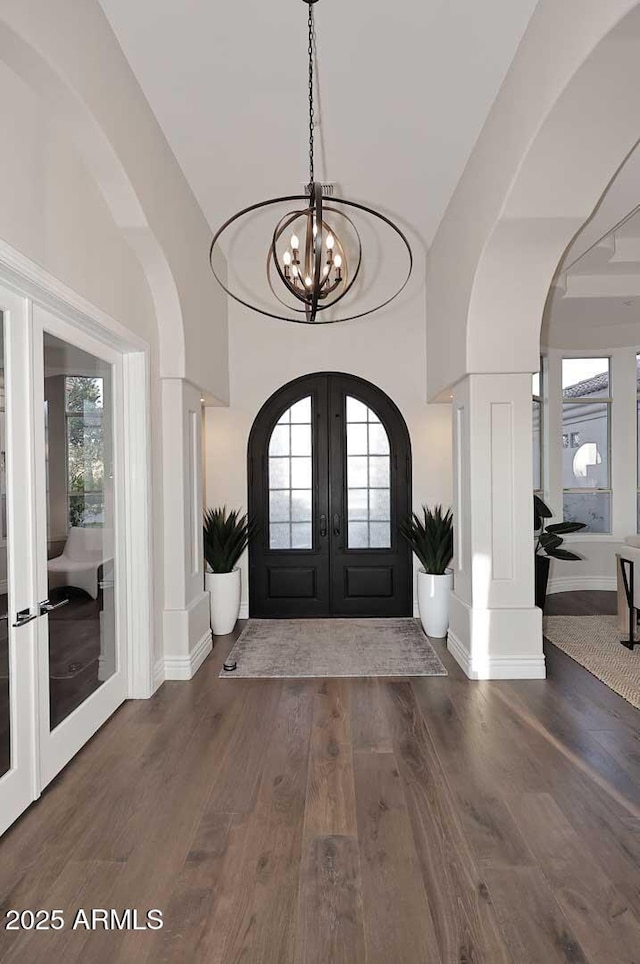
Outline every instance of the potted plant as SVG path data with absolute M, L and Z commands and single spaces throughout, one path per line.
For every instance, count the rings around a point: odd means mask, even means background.
M 418 604 L 421 622 L 426 635 L 436 637 L 446 637 L 449 620 L 449 594 L 453 584 L 453 571 L 448 567 L 453 554 L 453 521 L 451 509 L 444 512 L 441 505 L 437 505 L 432 509 L 423 505 L 423 518 L 414 512 L 401 526 L 401 531 L 421 564 L 418 574 Z
M 561 536 L 584 529 L 586 524 L 577 522 L 564 522 L 545 526 L 545 521 L 553 517 L 552 512 L 542 499 L 534 494 L 534 532 L 537 536 L 535 548 L 535 605 L 544 611 L 546 599 L 550 565 L 550 559 L 555 558 L 567 561 L 579 561 L 582 557 L 571 551 L 561 548 L 564 540 Z
M 211 508 L 205 511 L 203 529 L 204 553 L 207 569 L 205 576 L 205 585 L 210 594 L 211 627 L 214 635 L 226 635 L 232 631 L 239 616 L 241 596 L 241 572 L 237 564 L 255 530 L 254 524 L 250 522 L 246 514 L 240 515 L 239 509 L 227 512 L 226 505 L 221 508 Z

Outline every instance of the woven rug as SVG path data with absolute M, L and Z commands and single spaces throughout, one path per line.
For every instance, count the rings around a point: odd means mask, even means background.
M 546 638 L 630 703 L 640 709 L 640 645 L 632 652 L 620 644 L 621 634 L 618 628 L 616 616 L 595 615 L 591 616 L 547 616 L 544 621 L 544 634 Z
M 443 676 L 448 673 L 417 621 L 410 618 L 368 619 L 341 619 L 250 620 L 227 658 L 226 663 L 238 662 L 234 672 L 220 671 L 220 677 L 252 678 Z

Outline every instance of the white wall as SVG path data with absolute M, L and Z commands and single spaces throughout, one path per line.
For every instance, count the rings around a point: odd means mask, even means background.
M 231 401 L 229 408 L 207 407 L 205 421 L 206 481 L 206 501 L 208 505 L 247 506 L 247 481 L 246 464 L 248 435 L 259 409 L 272 393 L 288 382 L 304 374 L 321 371 L 341 371 L 365 378 L 384 390 L 399 407 L 408 425 L 413 453 L 413 501 L 416 508 L 423 503 L 451 503 L 451 411 L 449 405 L 426 405 L 424 289 L 419 287 L 414 296 L 366 319 L 334 325 L 308 326 L 275 321 L 253 313 L 234 303 L 229 312 L 230 373 Z M 243 601 L 246 607 L 248 597 L 245 558 L 243 576 Z
M 540 324 L 550 280 L 567 244 L 590 215 L 601 194 L 637 139 L 637 87 L 633 72 L 640 69 L 637 49 L 638 23 L 631 18 L 608 36 L 624 16 L 638 6 L 637 0 L 538 0 L 533 16 L 436 235 L 429 256 L 429 387 L 435 396 L 468 372 L 535 371 Z
M 219 399 L 226 399 L 228 384 L 226 357 L 226 300 L 211 275 L 207 255 L 211 231 L 97 0 L 28 0 L 4 0 L 0 14 L 0 56 L 36 91 L 82 157 L 109 204 L 114 220 L 143 266 L 151 286 L 161 349 L 161 372 L 164 377 L 185 377 Z M 29 174 L 39 161 L 36 152 L 26 169 Z M 114 276 L 105 272 L 103 284 L 114 283 Z M 34 193 L 34 207 L 42 200 L 42 194 Z
M 0 60 L 0 124 L 6 138 L 0 157 L 0 237 L 131 330 L 150 343 L 154 483 L 154 535 L 155 655 L 160 656 L 163 650 L 161 610 L 163 606 L 161 430 L 159 400 L 158 334 L 153 302 L 142 268 L 112 217 L 102 194 L 67 137 L 52 121 L 46 104 Z

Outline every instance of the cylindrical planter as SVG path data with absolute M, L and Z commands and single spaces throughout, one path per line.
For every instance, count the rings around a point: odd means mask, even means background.
M 449 623 L 449 597 L 450 591 L 453 587 L 453 570 L 447 570 L 444 574 L 434 575 L 421 568 L 418 572 L 418 604 L 421 622 L 425 633 L 429 636 L 437 638 L 442 638 L 446 636 Z
M 205 577 L 205 585 L 210 595 L 210 605 L 211 627 L 214 635 L 225 635 L 232 632 L 239 616 L 241 597 L 241 571 L 238 567 L 227 573 L 220 573 L 206 572 Z

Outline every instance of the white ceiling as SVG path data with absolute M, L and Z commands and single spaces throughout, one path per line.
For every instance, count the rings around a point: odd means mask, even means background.
M 321 0 L 315 6 L 320 88 L 320 127 L 317 132 L 316 177 L 337 182 L 340 195 L 375 205 L 429 245 L 531 17 L 537 0 L 435 0 Z M 307 6 L 299 0 L 229 0 L 100 0 L 117 37 L 212 228 L 240 208 L 263 198 L 299 192 L 307 177 Z
M 614 347 L 626 344 L 640 344 L 640 148 L 636 147 L 612 181 L 589 220 L 573 240 L 560 264 L 547 306 L 543 329 L 543 343 L 560 347 Z

